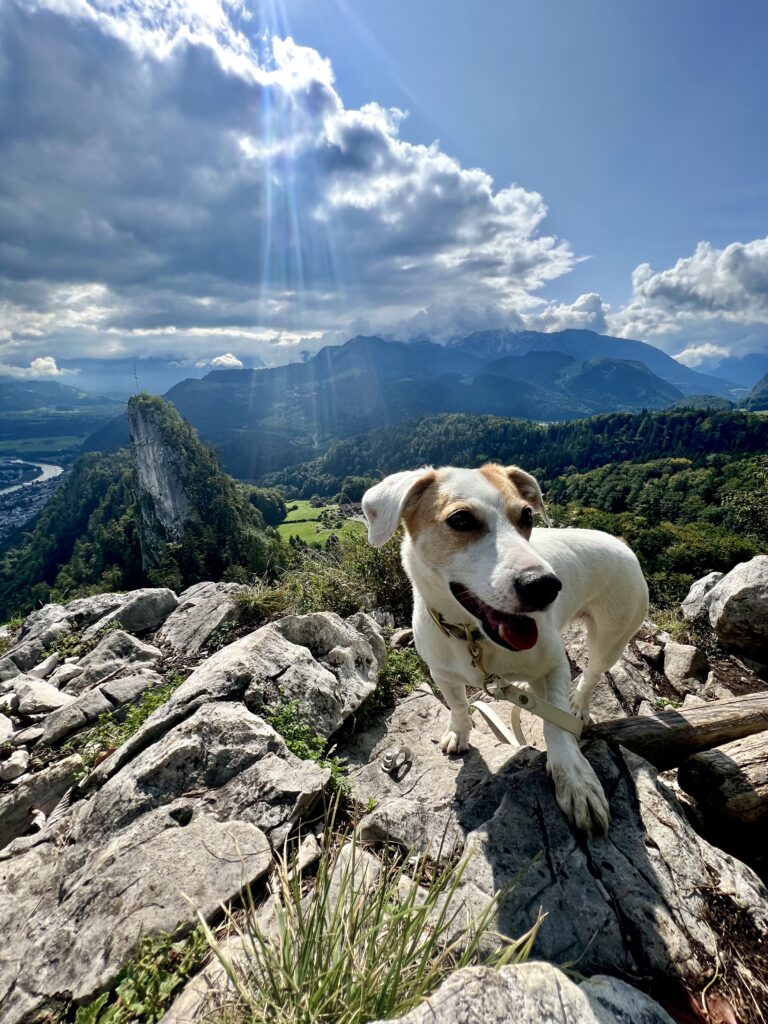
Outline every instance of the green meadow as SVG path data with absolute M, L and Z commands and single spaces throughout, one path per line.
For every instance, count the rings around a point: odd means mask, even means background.
M 278 531 L 282 539 L 287 542 L 291 535 L 311 544 L 323 544 L 331 534 L 341 535 L 350 533 L 364 528 L 362 523 L 334 517 L 335 521 L 342 524 L 328 529 L 321 521 L 324 512 L 333 515 L 338 512 L 338 505 L 329 504 L 313 508 L 307 499 L 288 502 L 289 511 L 284 522 L 278 526 Z

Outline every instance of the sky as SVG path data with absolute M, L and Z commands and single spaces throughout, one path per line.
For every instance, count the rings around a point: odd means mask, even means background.
M 74 376 L 91 361 L 155 358 L 196 369 L 281 362 L 360 333 L 443 341 L 491 326 L 550 331 L 573 327 L 653 342 L 691 367 L 727 374 L 738 366 L 768 367 L 768 13 L 764 0 L 622 0 L 268 0 L 0 0 L 0 373 L 20 377 Z

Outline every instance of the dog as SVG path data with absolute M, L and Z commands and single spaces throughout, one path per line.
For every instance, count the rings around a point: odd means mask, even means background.
M 403 521 L 402 563 L 413 586 L 413 624 L 415 645 L 451 711 L 450 724 L 439 745 L 447 755 L 467 750 L 471 728 L 466 686 L 480 683 L 464 639 L 446 635 L 432 617 L 431 608 L 447 623 L 479 625 L 485 669 L 506 679 L 527 682 L 533 693 L 587 721 L 593 690 L 601 674 L 615 664 L 648 612 L 648 588 L 636 556 L 624 542 L 606 533 L 583 528 L 534 528 L 535 514 L 551 527 L 538 481 L 519 467 L 488 463 L 477 469 L 428 467 L 392 474 L 365 492 L 362 503 L 370 543 L 377 548 L 389 540 Z M 590 835 L 607 832 L 610 821 L 609 805 L 601 784 L 573 734 L 544 721 L 548 769 L 560 808 L 576 828 Z M 569 699 L 571 676 L 562 636 L 563 628 L 576 617 L 584 621 L 588 645 L 588 665 Z

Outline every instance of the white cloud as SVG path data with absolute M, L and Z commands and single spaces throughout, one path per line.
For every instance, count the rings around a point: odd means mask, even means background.
M 199 368 L 207 366 L 222 369 L 241 369 L 244 365 L 242 361 L 232 353 L 226 353 L 207 360 L 201 360 L 195 363 L 195 366 Z
M 21 351 L 71 353 L 207 356 L 222 331 L 249 353 L 276 340 L 283 346 L 344 329 L 365 317 L 377 328 L 421 317 L 427 309 L 466 311 L 466 295 L 474 308 L 507 322 L 541 305 L 535 292 L 571 268 L 575 259 L 568 245 L 542 230 L 548 208 L 539 194 L 514 185 L 498 188 L 482 169 L 466 168 L 435 145 L 414 145 L 398 135 L 404 112 L 370 103 L 356 110 L 343 106 L 328 60 L 289 39 L 249 39 L 244 4 L 215 0 L 7 0 L 0 15 L 0 87 L 4 96 L 3 196 L 0 202 L 0 357 L 11 361 Z
M 649 339 L 670 351 L 677 352 L 676 358 L 693 366 L 719 359 L 726 355 L 739 355 L 768 349 L 768 236 L 745 243 L 733 243 L 720 249 L 707 242 L 700 242 L 691 256 L 679 259 L 672 267 L 656 272 L 646 263 L 639 265 L 632 275 L 633 294 L 629 302 L 608 319 L 609 329 L 620 336 Z M 704 342 L 701 335 L 718 340 Z
M 0 362 L 0 376 L 12 377 L 18 379 L 31 379 L 52 378 L 75 374 L 79 371 L 59 368 L 54 357 L 50 356 L 35 357 L 28 366 L 19 366 Z
M 705 363 L 718 362 L 730 354 L 728 348 L 709 342 L 692 345 L 673 355 L 677 361 L 691 368 L 695 368 Z

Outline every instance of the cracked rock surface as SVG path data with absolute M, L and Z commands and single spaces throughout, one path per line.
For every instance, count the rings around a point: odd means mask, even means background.
M 530 929 L 540 907 L 547 913 L 536 942 L 535 954 L 554 963 L 577 961 L 580 973 L 609 972 L 632 982 L 665 975 L 698 986 L 709 976 L 718 946 L 718 921 L 709 902 L 709 893 L 716 888 L 719 899 L 749 920 L 758 935 L 768 930 L 768 892 L 751 869 L 706 843 L 689 825 L 678 800 L 648 763 L 626 751 L 614 752 L 596 741 L 583 748 L 609 796 L 613 819 L 608 836 L 587 842 L 573 833 L 558 807 L 545 768 L 545 755 L 529 747 L 517 749 L 499 744 L 488 730 L 474 729 L 468 753 L 446 758 L 437 745 L 450 720 L 448 711 L 427 689 L 420 689 L 401 703 L 385 724 L 362 734 L 342 753 L 349 757 L 351 794 L 363 808 L 375 804 L 358 825 L 363 839 L 388 840 L 442 857 L 471 854 L 459 891 L 473 913 L 481 912 L 495 892 L 513 885 L 501 905 L 497 926 L 502 933 L 515 938 Z M 381 770 L 380 756 L 388 748 L 405 743 L 413 753 L 410 769 L 397 780 Z

